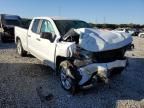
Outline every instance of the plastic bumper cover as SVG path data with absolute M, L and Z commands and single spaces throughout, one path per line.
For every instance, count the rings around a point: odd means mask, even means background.
M 96 63 L 90 64 L 86 66 L 79 68 L 78 70 L 80 73 L 82 77 L 82 78 L 79 83 L 79 85 L 82 85 L 88 81 L 89 81 L 93 74 L 97 72 L 98 74 L 98 72 L 102 72 L 106 73 L 110 70 L 117 68 L 121 67 L 119 68 L 125 68 L 127 64 L 127 59 L 122 59 L 124 60 L 116 60 L 112 62 L 104 63 Z

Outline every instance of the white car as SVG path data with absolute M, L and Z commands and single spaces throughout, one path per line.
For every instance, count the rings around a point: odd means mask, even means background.
M 140 37 L 144 38 L 144 32 L 140 32 L 142 33 L 139 33 L 138 37 Z
M 122 32 L 129 33 L 131 35 L 136 31 L 126 28 L 118 28 L 113 31 L 116 31 L 122 33 Z
M 127 66 L 127 59 L 125 56 L 126 48 L 131 44 L 132 40 L 131 36 L 125 33 L 119 33 L 112 31 L 106 31 L 95 29 L 97 30 L 91 28 L 88 23 L 80 20 L 63 19 L 59 18 L 41 17 L 37 17 L 32 20 L 28 30 L 20 27 L 15 27 L 15 42 L 17 45 L 17 51 L 19 55 L 24 56 L 29 52 L 40 60 L 45 64 L 49 66 L 55 70 L 60 76 L 60 81 L 62 86 L 65 90 L 75 92 L 76 89 L 85 87 L 85 86 L 93 84 L 93 81 L 97 81 L 99 79 L 106 83 L 108 83 L 109 76 L 112 72 L 119 73 Z

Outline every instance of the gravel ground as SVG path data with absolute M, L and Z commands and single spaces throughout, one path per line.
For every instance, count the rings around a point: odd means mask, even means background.
M 121 108 L 125 107 L 126 108 L 130 107 L 137 108 L 144 108 L 144 66 L 143 68 L 144 60 L 144 39 L 136 37 L 134 37 L 135 50 L 131 51 L 128 51 L 126 55 L 129 57 L 129 65 L 125 71 L 120 75 L 116 76 L 111 79 L 110 86 L 107 86 L 103 84 L 99 84 L 91 89 L 78 92 L 77 94 L 73 96 L 68 93 L 61 88 L 59 81 L 59 79 L 50 68 L 45 66 L 41 64 L 41 62 L 32 56 L 28 55 L 29 56 L 23 58 L 17 55 L 16 52 L 15 46 L 13 43 L 5 44 L 0 43 L 0 107 L 3 108 L 76 108 L 82 108 L 80 107 L 87 108 L 110 108 L 114 107 Z

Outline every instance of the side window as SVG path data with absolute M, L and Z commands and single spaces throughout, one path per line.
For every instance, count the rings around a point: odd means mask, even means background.
M 32 28 L 31 30 L 33 31 L 31 32 L 38 33 L 38 28 L 40 20 L 39 19 L 35 19 L 33 23 Z
M 54 33 L 54 30 L 51 23 L 49 21 L 45 20 L 43 20 L 41 27 L 40 32 L 49 32 Z

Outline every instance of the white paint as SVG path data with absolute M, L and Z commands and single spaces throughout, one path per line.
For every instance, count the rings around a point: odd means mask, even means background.
M 107 31 L 95 29 L 86 28 L 82 28 L 80 29 L 76 29 L 75 31 L 80 34 L 79 44 L 80 46 L 81 47 L 89 51 L 95 52 L 106 51 L 114 49 L 117 49 L 127 45 L 131 43 L 132 42 L 132 38 L 131 35 L 124 33 L 119 33 L 112 31 Z
M 144 32 L 142 32 L 138 34 L 138 37 L 142 37 L 143 34 L 144 36 Z
M 24 49 L 25 50 L 29 52 L 36 57 L 42 61 L 47 65 L 48 65 L 54 69 L 56 69 L 56 58 L 57 56 L 68 57 L 72 57 L 73 53 L 77 52 L 76 51 L 76 46 L 74 42 L 60 42 L 59 40 L 61 36 L 52 18 L 48 17 L 35 17 L 32 21 L 30 25 L 28 30 L 20 27 L 15 27 L 15 38 L 18 37 L 21 39 L 22 45 Z M 79 43 L 81 47 L 89 51 L 92 51 L 97 52 L 115 49 L 120 48 L 129 44 L 132 40 L 131 36 L 124 34 L 119 34 L 114 32 L 110 32 L 106 31 L 84 28 L 82 29 L 76 29 L 76 30 L 80 35 L 80 43 Z M 44 39 L 40 38 L 40 34 L 33 33 L 31 30 L 33 23 L 35 19 L 44 19 L 49 21 L 52 25 L 53 26 L 56 37 L 55 41 L 52 44 L 48 39 Z M 81 83 L 81 84 L 89 79 L 89 78 L 93 72 L 98 71 L 96 70 L 101 69 L 100 66 L 105 67 L 103 68 L 107 69 L 114 67 L 120 67 L 125 65 L 124 63 L 119 61 L 115 61 L 114 63 L 108 63 L 98 64 L 100 63 L 91 64 L 79 69 L 81 73 L 83 76 L 83 80 Z M 106 67 L 107 64 L 110 67 L 108 68 Z M 37 39 L 40 39 L 40 41 L 37 41 Z
M 112 62 L 106 63 L 96 63 L 90 64 L 86 66 L 82 67 L 79 69 L 78 69 L 81 75 L 82 75 L 82 79 L 80 80 L 79 85 L 82 85 L 86 82 L 91 78 L 92 74 L 98 71 L 102 71 L 107 72 L 109 70 L 113 69 L 114 68 L 121 67 L 125 67 L 126 65 L 127 60 L 117 60 Z
M 127 28 L 118 28 L 112 31 L 114 31 L 120 33 L 127 33 L 131 35 L 134 33 L 134 30 L 131 30 Z

